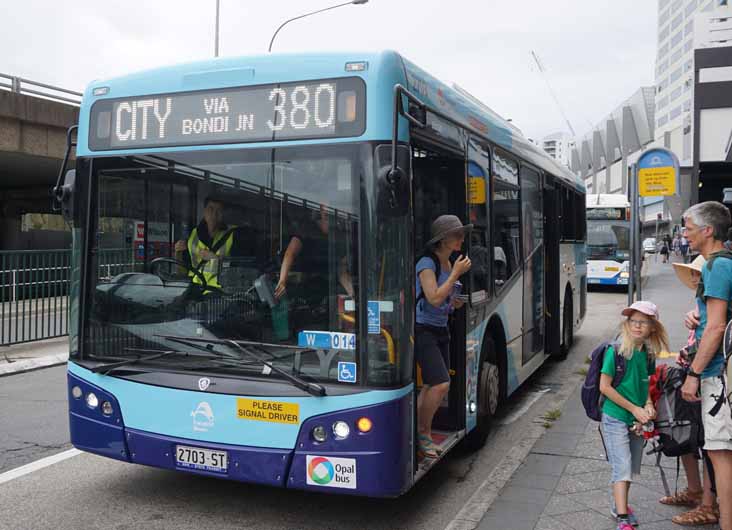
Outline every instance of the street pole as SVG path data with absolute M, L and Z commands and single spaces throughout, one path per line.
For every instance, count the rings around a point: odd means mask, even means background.
M 220 0 L 216 0 L 216 7 L 215 30 L 215 57 L 219 57 L 219 35 L 220 13 Z
M 638 218 L 636 195 L 636 180 L 635 176 L 636 168 L 634 163 L 629 176 L 628 188 L 631 208 L 630 223 L 631 227 L 630 232 L 630 260 L 628 290 L 628 307 L 634 302 L 634 293 L 636 286 L 636 263 L 638 259 L 636 242 L 637 236 L 636 234 L 637 230 Z
M 634 230 L 636 231 L 636 236 L 635 240 L 637 261 L 636 259 L 636 300 L 642 300 L 642 270 L 643 260 L 641 234 L 641 227 L 642 221 L 640 217 L 641 213 L 640 204 L 639 178 L 638 173 L 639 170 L 637 162 L 634 165 L 634 171 L 633 175 L 634 179 L 634 193 L 633 204 L 635 205 L 636 213 L 636 222 Z
M 322 9 L 300 15 L 287 20 L 282 23 L 277 29 L 274 33 L 269 44 L 268 52 L 271 52 L 273 43 L 277 35 L 282 28 L 290 22 L 304 18 L 313 15 L 334 9 L 348 5 L 361 5 L 365 4 L 370 0 L 351 0 L 351 1 L 339 4 Z

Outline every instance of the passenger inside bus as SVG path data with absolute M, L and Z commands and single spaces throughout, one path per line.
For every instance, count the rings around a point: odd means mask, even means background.
M 471 259 L 461 254 L 453 265 L 450 261 L 450 255 L 461 252 L 466 233 L 472 230 L 473 225 L 464 225 L 456 215 L 441 215 L 431 224 L 431 239 L 426 243 L 427 252 L 416 264 L 416 302 L 415 359 L 421 371 L 423 384 L 417 403 L 419 446 L 419 455 L 424 458 L 438 458 L 438 449 L 432 438 L 432 421 L 450 386 L 449 365 L 450 336 L 448 326 L 448 317 L 453 310 L 462 307 L 463 303 L 458 297 L 461 276 L 471 269 Z

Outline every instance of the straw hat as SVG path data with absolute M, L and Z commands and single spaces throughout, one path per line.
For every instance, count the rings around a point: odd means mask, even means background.
M 428 247 L 440 241 L 449 235 L 459 232 L 466 234 L 472 230 L 474 224 L 463 225 L 459 218 L 454 215 L 441 215 L 432 223 L 431 232 L 432 238 L 424 245 Z
M 707 260 L 700 254 L 694 261 L 689 264 L 679 263 L 674 263 L 672 264 L 679 279 L 690 289 L 695 290 L 696 288 L 692 280 L 692 271 L 695 271 L 701 274 L 702 269 Z

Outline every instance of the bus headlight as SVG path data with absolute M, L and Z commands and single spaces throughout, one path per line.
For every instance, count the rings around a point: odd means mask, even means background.
M 114 411 L 112 406 L 110 402 L 105 400 L 102 404 L 101 409 L 102 413 L 107 416 L 111 416 L 112 415 Z
M 620 277 L 623 278 L 628 278 L 629 276 L 629 272 L 625 271 L 624 271 L 620 273 Z
M 95 409 L 99 406 L 99 401 L 96 395 L 92 392 L 91 392 L 87 394 L 86 399 L 86 403 L 90 408 Z
M 74 386 L 71 391 L 72 396 L 76 399 L 80 399 L 81 398 L 83 393 L 81 388 L 78 386 Z
M 327 434 L 326 430 L 323 426 L 319 425 L 314 427 L 311 433 L 313 440 L 320 443 L 325 442 L 327 438 Z
M 335 436 L 339 439 L 344 439 L 348 437 L 350 433 L 350 429 L 349 425 L 345 422 L 339 420 L 334 423 L 332 427 L 333 432 Z

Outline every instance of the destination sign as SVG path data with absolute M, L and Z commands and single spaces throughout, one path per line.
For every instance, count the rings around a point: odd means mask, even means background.
M 92 106 L 89 142 L 90 150 L 126 149 L 137 148 L 272 141 L 298 139 L 358 136 L 363 133 L 365 126 L 365 90 L 363 81 L 359 78 L 338 79 L 243 87 L 103 100 L 97 102 Z
M 625 208 L 620 208 L 606 207 L 604 208 L 587 208 L 586 213 L 586 218 L 589 220 L 625 220 L 627 209 Z

